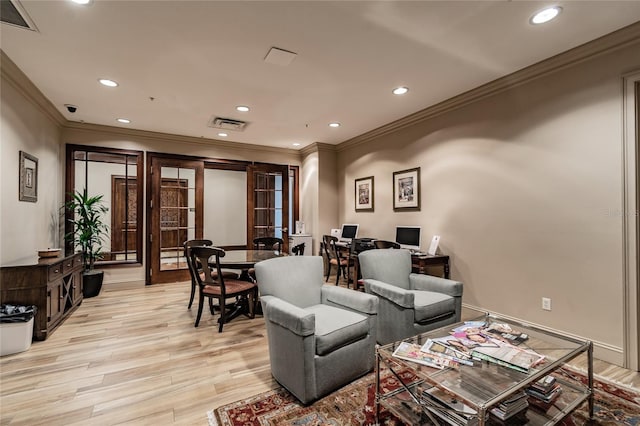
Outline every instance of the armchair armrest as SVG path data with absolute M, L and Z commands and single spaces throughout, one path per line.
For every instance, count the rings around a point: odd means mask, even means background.
M 442 278 L 428 275 L 410 273 L 409 278 L 411 286 L 414 290 L 422 290 L 438 292 L 454 297 L 461 297 L 463 292 L 463 286 L 462 282 Z
M 340 287 L 322 286 L 321 293 L 322 303 L 345 308 L 369 315 L 376 315 L 378 310 L 378 300 L 375 296 Z
M 410 309 L 414 307 L 414 294 L 410 291 L 379 281 L 371 279 L 365 279 L 364 281 L 368 291 L 377 296 L 382 297 L 404 308 L 408 308 Z
M 289 330 L 295 334 L 303 337 L 315 334 L 315 314 L 310 313 L 305 310 L 276 297 L 270 296 L 262 296 L 268 299 L 263 301 L 264 313 L 266 320 L 277 324 Z

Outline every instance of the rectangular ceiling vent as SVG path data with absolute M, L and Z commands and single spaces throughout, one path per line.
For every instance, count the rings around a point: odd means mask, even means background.
M 0 21 L 7 24 L 18 27 L 38 32 L 37 28 L 21 4 L 16 0 L 0 0 Z
M 218 117 L 213 116 L 209 121 L 208 126 L 214 128 L 233 131 L 243 131 L 248 123 L 243 121 L 233 119 Z

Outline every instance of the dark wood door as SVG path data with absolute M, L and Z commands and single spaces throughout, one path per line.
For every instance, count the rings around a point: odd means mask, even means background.
M 248 220 L 247 229 L 247 243 L 250 247 L 254 238 L 261 237 L 276 237 L 284 239 L 284 246 L 283 251 L 288 252 L 289 197 L 289 177 L 288 166 L 270 165 L 253 165 L 248 167 L 247 186 L 247 216 Z
M 151 157 L 150 221 L 150 254 L 149 283 L 155 283 L 188 280 L 189 278 L 186 260 L 183 251 L 183 243 L 188 239 L 202 238 L 203 228 L 203 190 L 204 168 L 203 162 L 156 157 Z
M 112 212 L 111 235 L 111 256 L 109 260 L 128 260 L 136 258 L 137 234 L 138 225 L 137 220 L 137 179 L 134 177 L 114 176 L 112 178 Z

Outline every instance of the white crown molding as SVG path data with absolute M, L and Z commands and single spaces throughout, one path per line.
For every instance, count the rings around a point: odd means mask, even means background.
M 67 120 L 30 80 L 8 56 L 0 48 L 0 70 L 2 78 L 9 83 L 20 93 L 47 116 L 52 121 L 59 126 L 64 125 Z
M 242 143 L 237 143 L 206 138 L 201 138 L 172 134 L 134 129 L 127 129 L 111 126 L 67 121 L 63 126 L 63 130 L 78 130 L 129 137 L 154 141 L 178 142 L 203 146 L 221 148 L 228 150 L 244 151 L 248 150 L 262 152 L 267 152 L 284 154 L 299 157 L 300 151 L 292 149 L 266 146 Z
M 619 30 L 554 56 L 451 98 L 412 114 L 345 141 L 337 145 L 337 151 L 343 151 L 368 142 L 390 133 L 403 129 L 435 117 L 524 84 L 607 53 L 635 44 L 640 43 L 640 21 Z
M 299 151 L 303 158 L 313 153 L 322 151 L 331 152 L 337 152 L 337 146 L 325 143 L 315 142 L 305 147 Z

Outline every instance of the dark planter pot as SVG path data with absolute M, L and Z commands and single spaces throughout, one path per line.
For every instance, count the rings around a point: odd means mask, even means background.
M 104 271 L 91 270 L 83 273 L 83 298 L 89 298 L 98 296 L 101 290 L 103 282 L 104 275 Z

